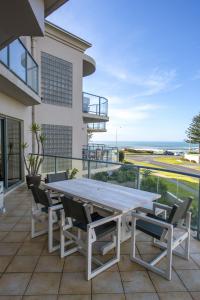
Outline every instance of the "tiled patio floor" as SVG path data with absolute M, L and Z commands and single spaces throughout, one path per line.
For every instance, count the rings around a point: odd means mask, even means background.
M 121 259 L 120 263 L 90 281 L 86 281 L 84 276 L 85 264 L 84 256 L 74 255 L 64 259 L 60 259 L 58 251 L 50 255 L 47 250 L 47 235 L 30 240 L 30 203 L 31 195 L 25 186 L 17 189 L 6 197 L 6 215 L 0 217 L 0 300 L 82 300 L 120 300 L 124 299 L 131 300 L 169 300 L 173 299 L 180 300 L 200 300 L 200 242 L 192 239 L 191 248 L 191 258 L 189 262 L 177 257 L 173 258 L 173 278 L 170 282 L 144 269 L 138 265 L 129 261 L 129 242 L 125 242 L 122 246 L 121 251 Z M 139 255 L 149 258 L 158 251 L 156 248 L 152 247 L 149 238 L 142 234 L 139 235 L 137 244 Z

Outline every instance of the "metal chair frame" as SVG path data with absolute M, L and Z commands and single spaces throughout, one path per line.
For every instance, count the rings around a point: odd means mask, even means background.
M 110 267 L 116 263 L 120 261 L 120 241 L 121 219 L 121 215 L 115 214 L 87 224 L 87 229 L 85 233 L 87 237 L 85 242 L 82 238 L 82 230 L 78 228 L 78 234 L 76 235 L 68 230 L 74 227 L 72 218 L 66 218 L 65 213 L 63 208 L 61 215 L 61 223 L 60 240 L 61 246 L 60 251 L 61 258 L 69 255 L 77 251 L 81 252 L 82 254 L 86 255 L 87 264 L 86 269 L 86 276 L 87 280 L 89 280 Z M 116 240 L 116 252 L 115 256 L 107 262 L 103 264 L 99 259 L 92 257 L 92 246 L 95 241 L 97 241 L 97 237 L 95 232 L 95 228 L 112 221 L 116 221 L 116 229 L 114 233 L 114 236 Z M 86 214 L 90 215 L 91 211 L 90 212 L 91 205 L 83 204 L 84 208 L 85 208 Z M 75 243 L 77 245 L 69 250 L 65 250 L 65 246 Z M 99 267 L 92 271 L 92 262 L 95 262 Z M 66 238 L 68 239 L 66 243 Z
M 63 208 L 62 204 L 53 204 L 51 197 L 49 192 L 44 190 L 47 199 L 49 204 L 47 208 L 46 206 L 47 211 L 45 212 L 44 213 L 44 208 L 45 206 L 38 202 L 36 202 L 34 196 L 32 200 L 31 217 L 31 238 L 34 238 L 42 235 L 46 233 L 48 233 L 48 250 L 50 253 L 60 248 L 60 244 L 58 245 L 54 245 L 54 231 L 60 228 L 58 217 L 56 213 L 58 211 L 62 209 Z M 36 223 L 40 224 L 42 223 L 46 225 L 46 228 L 43 230 L 37 230 L 36 227 Z
M 174 234 L 176 230 L 175 229 L 174 224 L 167 223 L 164 219 L 163 221 L 149 217 L 140 213 L 134 212 L 132 214 L 132 227 L 131 248 L 131 252 L 130 256 L 131 260 L 156 273 L 160 275 L 169 280 L 171 280 L 172 272 L 172 254 L 179 256 L 189 261 L 190 245 L 190 230 L 191 216 L 191 212 L 187 211 L 184 220 L 182 219 L 177 223 L 176 228 L 183 230 L 177 238 Z M 136 256 L 136 221 L 138 220 L 142 220 L 150 224 L 154 224 L 159 226 L 163 228 L 164 230 L 160 240 L 153 238 L 153 245 L 163 250 L 161 253 L 150 262 L 147 262 Z M 166 268 L 167 269 L 163 270 L 155 266 L 160 260 L 166 256 Z M 155 203 L 155 208 L 157 207 L 160 209 L 166 210 L 169 212 L 173 209 L 171 207 L 157 203 Z M 184 249 L 184 254 L 179 253 L 176 249 L 181 243 L 185 242 Z

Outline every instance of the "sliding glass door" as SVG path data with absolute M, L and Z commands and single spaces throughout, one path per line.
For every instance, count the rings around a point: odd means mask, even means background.
M 4 143 L 5 145 L 4 140 L 4 120 L 0 118 L 0 181 L 4 181 L 5 180 L 4 167 L 5 167 L 4 164 L 5 160 L 4 162 Z
M 8 187 L 9 187 L 16 184 L 17 183 L 21 180 L 21 130 L 21 126 L 20 122 L 12 119 L 7 119 L 6 129 L 7 133 L 7 183 Z
M 21 122 L 17 120 L 5 117 L 0 118 L 0 181 L 4 181 L 4 188 L 8 189 L 16 184 L 21 181 L 22 177 L 22 171 L 21 148 Z

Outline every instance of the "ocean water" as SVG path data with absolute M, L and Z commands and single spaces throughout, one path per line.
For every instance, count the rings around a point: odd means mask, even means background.
M 116 146 L 119 148 L 131 148 L 135 149 L 156 150 L 167 150 L 176 151 L 180 152 L 181 151 L 185 152 L 189 150 L 189 149 L 194 150 L 198 149 L 197 148 L 197 145 L 189 144 L 183 141 L 178 142 L 170 141 L 118 141 L 116 145 L 116 141 L 103 141 L 99 142 L 99 141 L 96 143 L 104 144 L 115 147 Z

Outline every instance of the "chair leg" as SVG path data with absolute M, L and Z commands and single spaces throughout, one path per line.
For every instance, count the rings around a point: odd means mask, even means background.
M 132 230 L 131 239 L 131 248 L 130 255 L 131 259 L 134 259 L 135 258 L 136 250 L 135 252 L 136 246 L 136 218 L 133 218 L 132 221 L 132 225 L 131 232 Z
M 91 279 L 92 267 L 92 242 L 91 231 L 89 228 L 87 236 L 87 252 L 86 250 L 87 255 L 85 256 L 87 256 L 87 260 L 86 273 L 87 280 L 90 280 Z
M 36 229 L 36 221 L 34 216 L 32 214 L 31 221 L 31 238 L 33 238 L 46 234 L 48 231 L 48 229 L 46 229 L 38 231 Z
M 173 229 L 169 229 L 168 232 L 167 250 L 167 263 L 166 274 L 166 278 L 169 280 L 171 280 L 171 276 L 172 264 L 172 255 L 173 239 Z

